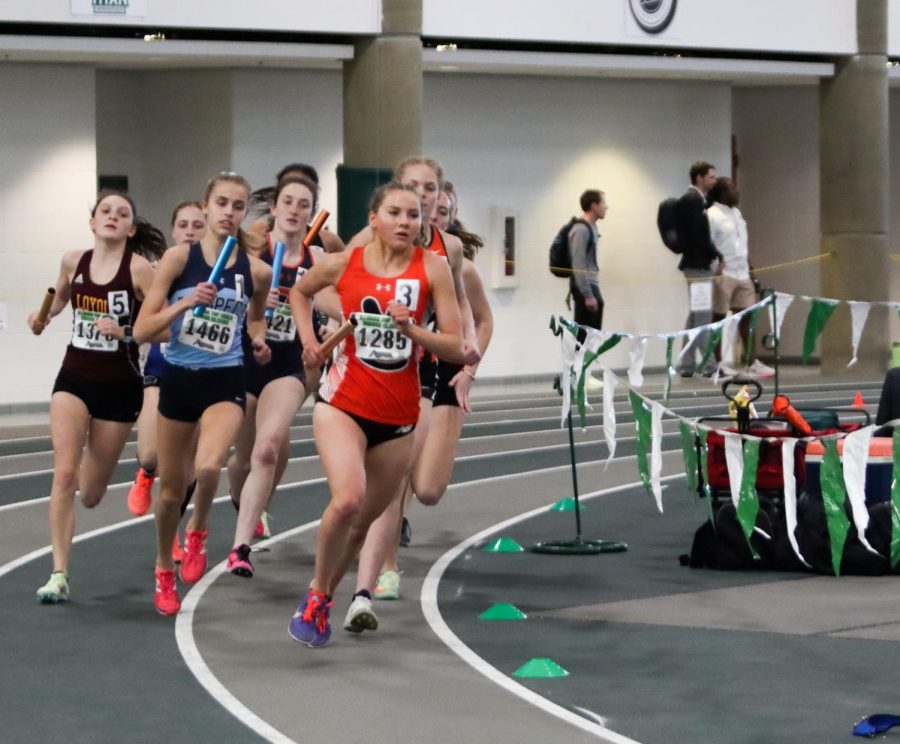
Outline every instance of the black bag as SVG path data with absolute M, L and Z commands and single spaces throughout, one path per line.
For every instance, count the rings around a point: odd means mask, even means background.
M 676 254 L 683 254 L 683 247 L 681 244 L 678 227 L 678 217 L 677 210 L 678 198 L 674 197 L 670 197 L 660 202 L 658 209 L 657 220 L 657 224 L 660 235 L 663 242 L 669 250 Z
M 569 278 L 572 274 L 571 254 L 569 248 L 569 233 L 573 225 L 577 222 L 584 222 L 584 220 L 574 217 L 559 229 L 552 242 L 549 251 L 549 267 L 551 274 L 557 277 L 564 278 Z

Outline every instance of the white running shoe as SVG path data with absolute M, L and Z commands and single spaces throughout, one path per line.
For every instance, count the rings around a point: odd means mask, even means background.
M 55 604 L 68 602 L 69 598 L 69 588 L 66 575 L 61 571 L 54 571 L 50 576 L 48 582 L 37 590 L 36 595 L 37 601 L 43 604 Z
M 345 630 L 355 633 L 360 633 L 365 630 L 376 630 L 378 626 L 378 619 L 372 608 L 372 600 L 363 595 L 355 595 L 347 612 L 343 626 Z
M 392 570 L 388 570 L 379 575 L 373 594 L 375 599 L 382 600 L 394 600 L 399 599 L 400 595 L 399 591 L 400 585 L 400 573 Z
M 754 377 L 765 378 L 770 378 L 775 376 L 775 369 L 761 362 L 756 358 L 751 365 L 750 364 L 747 370 L 748 374 Z

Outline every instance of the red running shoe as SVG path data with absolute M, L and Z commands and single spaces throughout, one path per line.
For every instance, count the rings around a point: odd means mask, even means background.
M 135 480 L 130 488 L 127 499 L 127 505 L 132 514 L 136 516 L 143 516 L 150 508 L 152 487 L 157 475 L 155 474 L 148 476 L 143 467 L 139 467 Z
M 175 588 L 176 582 L 174 570 L 163 570 L 157 567 L 155 571 L 156 586 L 154 600 L 154 604 L 158 613 L 169 616 L 177 614 L 180 610 L 181 604 Z
M 182 561 L 180 565 L 180 577 L 183 582 L 192 584 L 198 581 L 203 575 L 207 567 L 208 560 L 206 546 L 208 530 L 197 531 L 186 529 L 184 535 L 184 545 Z
M 172 561 L 177 564 L 182 562 L 184 552 L 181 547 L 180 539 L 177 530 L 176 531 L 171 549 Z

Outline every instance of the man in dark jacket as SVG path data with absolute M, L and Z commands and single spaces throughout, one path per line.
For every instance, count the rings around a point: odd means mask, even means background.
M 682 250 L 682 256 L 678 267 L 683 273 L 687 282 L 689 299 L 689 313 L 685 328 L 689 329 L 712 323 L 712 278 L 718 268 L 717 260 L 722 257 L 711 240 L 709 224 L 706 213 L 708 192 L 717 179 L 715 167 L 706 161 L 697 161 L 691 166 L 689 174 L 691 185 L 678 202 L 676 211 L 679 239 Z M 684 377 L 692 376 L 696 373 L 697 355 L 706 350 L 709 334 L 705 331 L 698 334 L 686 347 L 682 353 L 678 366 L 678 372 Z M 708 376 L 715 372 L 715 363 L 712 359 L 701 373 Z

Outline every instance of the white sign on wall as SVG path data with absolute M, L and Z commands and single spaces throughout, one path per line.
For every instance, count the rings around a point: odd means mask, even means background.
M 215 30 L 219 29 L 361 35 L 377 34 L 381 31 L 382 11 L 381 0 L 266 0 L 259 2 L 244 0 L 0 0 L 0 22 L 47 23 L 89 25 L 113 25 Z
M 89 15 L 107 17 L 146 17 L 148 0 L 71 0 L 71 14 L 76 15 Z
M 515 5 L 513 22 L 510 2 L 486 2 L 482 0 L 423 0 L 423 36 L 437 38 L 569 43 L 602 45 L 787 52 L 839 55 L 856 53 L 856 0 L 655 0 L 534 0 L 519 0 Z

